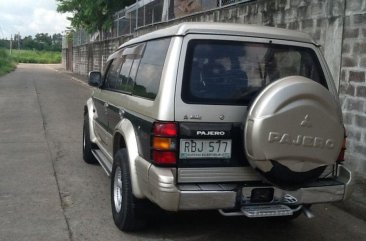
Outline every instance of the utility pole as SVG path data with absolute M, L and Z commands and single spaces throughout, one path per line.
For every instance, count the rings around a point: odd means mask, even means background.
M 11 34 L 10 43 L 10 56 L 12 53 L 12 36 Z
M 18 32 L 17 41 L 18 39 L 18 51 L 20 48 L 20 32 Z

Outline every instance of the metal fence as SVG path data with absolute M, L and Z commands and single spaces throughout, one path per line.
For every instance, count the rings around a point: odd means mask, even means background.
M 82 45 L 90 42 L 99 41 L 133 34 L 136 29 L 158 23 L 165 22 L 202 12 L 220 8 L 244 2 L 254 1 L 252 0 L 137 0 L 135 4 L 129 6 L 115 14 L 113 25 L 110 31 L 101 33 L 99 32 L 93 34 L 89 34 L 84 30 L 81 29 L 75 32 L 73 36 L 73 45 L 76 46 Z

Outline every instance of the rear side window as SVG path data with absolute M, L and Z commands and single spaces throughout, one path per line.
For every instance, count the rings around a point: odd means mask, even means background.
M 127 91 L 127 85 L 129 81 L 129 77 L 131 66 L 133 62 L 133 58 L 132 58 L 129 56 L 123 56 L 124 62 L 119 73 L 119 77 L 120 81 L 118 86 L 118 90 L 125 91 Z
M 166 56 L 170 41 L 170 39 L 160 39 L 147 42 L 145 50 L 140 62 L 135 80 L 135 84 L 133 94 L 139 96 L 144 97 L 150 99 L 155 99 L 158 91 L 162 72 Z
M 121 91 L 125 93 L 131 93 L 133 89 L 135 82 L 136 71 L 143 52 L 145 44 L 143 43 L 141 44 L 140 44 L 124 48 L 122 51 L 122 67 L 120 68 L 119 77 L 119 81 L 117 87 L 117 91 Z
M 213 104 L 248 105 L 261 90 L 270 83 L 286 76 L 297 75 L 303 76 L 311 79 L 327 87 L 325 77 L 319 62 L 315 53 L 312 49 L 294 46 L 244 42 L 234 41 L 212 40 L 191 40 L 188 44 L 183 76 L 182 99 L 185 103 L 200 104 Z
M 135 85 L 135 80 L 138 68 L 141 58 L 141 56 L 137 56 L 134 60 L 130 71 L 129 81 L 126 86 L 126 91 L 132 92 L 133 91 L 134 83 Z
M 104 86 L 105 89 L 112 89 L 110 90 L 116 89 L 116 88 L 119 83 L 119 71 L 121 66 L 122 60 L 121 58 L 117 58 L 113 59 L 111 64 L 106 75 L 106 78 Z

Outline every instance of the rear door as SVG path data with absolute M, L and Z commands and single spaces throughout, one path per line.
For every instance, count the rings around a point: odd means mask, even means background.
M 257 179 L 256 173 L 250 168 L 243 151 L 242 125 L 247 109 L 246 105 L 232 102 L 231 97 L 233 90 L 238 89 L 247 85 L 247 78 L 244 72 L 240 70 L 238 62 L 231 63 L 230 55 L 224 56 L 230 51 L 230 46 L 226 44 L 221 45 L 213 41 L 210 36 L 187 35 L 183 42 L 177 85 L 175 105 L 176 107 L 175 118 L 179 123 L 179 138 L 178 183 L 194 183 L 221 182 L 241 181 Z M 231 81 L 225 81 L 229 74 L 233 76 Z M 232 51 L 239 53 L 238 48 L 232 48 Z
M 135 81 L 136 74 L 144 47 L 144 43 L 124 48 L 122 52 L 122 64 L 118 74 L 118 82 L 116 86 L 115 93 L 113 94 L 114 98 L 110 98 L 110 101 L 108 109 L 108 114 L 109 132 L 113 133 L 117 124 L 118 124 L 125 115 L 127 110 L 129 100 L 128 96 L 132 95 L 132 92 Z
M 184 38 L 179 68 L 175 102 L 175 119 L 179 122 L 180 128 L 178 175 L 178 182 L 205 182 L 209 181 L 218 182 L 256 180 L 258 176 L 250 166 L 244 152 L 243 133 L 248 107 L 265 86 L 282 77 L 293 75 L 301 75 L 312 79 L 326 86 L 324 75 L 311 65 L 312 57 L 315 53 L 309 48 L 301 47 L 310 44 L 294 43 L 299 46 L 290 46 L 288 42 L 275 40 L 230 36 L 197 35 L 191 34 Z

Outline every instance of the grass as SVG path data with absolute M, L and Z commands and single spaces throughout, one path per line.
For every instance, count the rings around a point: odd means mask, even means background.
M 50 64 L 61 63 L 61 52 L 45 51 L 22 50 L 21 50 L 13 50 L 12 53 L 12 57 L 16 62 L 21 63 L 31 63 Z
M 4 75 L 10 72 L 16 68 L 16 63 L 31 63 L 50 64 L 61 63 L 61 52 L 44 51 L 22 50 L 12 50 L 11 56 L 8 49 L 0 49 L 0 76 Z
M 10 72 L 16 68 L 16 62 L 9 54 L 9 50 L 4 49 L 0 49 L 0 76 L 4 75 Z

